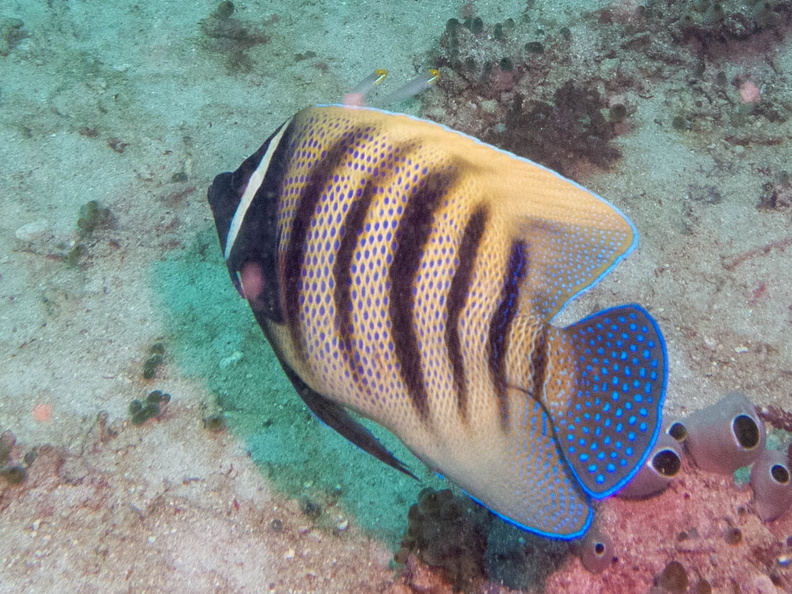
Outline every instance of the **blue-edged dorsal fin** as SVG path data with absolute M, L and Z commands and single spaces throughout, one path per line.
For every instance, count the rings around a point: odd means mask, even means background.
M 564 329 L 550 328 L 548 332 L 549 367 L 542 397 L 543 403 L 552 420 L 558 442 L 572 471 L 588 494 L 597 499 L 611 495 L 627 483 L 643 464 L 659 434 L 667 376 L 665 344 L 656 323 L 644 309 L 636 305 L 625 305 L 600 312 Z
M 352 443 L 386 464 L 413 478 L 419 480 L 407 467 L 387 450 L 368 429 L 352 417 L 350 413 L 340 405 L 333 402 L 312 389 L 300 379 L 295 372 L 286 365 L 281 365 L 300 396 L 313 414 L 321 421 L 336 431 Z
M 557 197 L 552 201 L 553 208 L 537 208 L 518 219 L 515 233 L 525 244 L 529 260 L 520 311 L 537 319 L 547 322 L 558 314 L 570 300 L 595 284 L 613 268 L 637 244 L 637 233 L 632 224 L 619 210 L 603 199 L 565 179 L 565 183 L 559 187 Z M 548 179 L 558 174 L 547 172 Z M 564 212 L 556 211 L 559 206 L 564 207 Z

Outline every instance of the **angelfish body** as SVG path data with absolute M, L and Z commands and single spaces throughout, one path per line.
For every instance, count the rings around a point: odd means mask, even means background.
M 343 435 L 388 464 L 410 473 L 345 411 L 350 409 L 388 428 L 420 459 L 502 517 L 524 528 L 548 536 L 575 538 L 584 533 L 592 520 L 588 499 L 610 495 L 626 483 L 642 464 L 657 437 L 666 379 L 664 342 L 655 323 L 641 307 L 632 305 L 606 310 L 564 329 L 548 324 L 567 302 L 599 279 L 635 246 L 636 234 L 631 222 L 608 202 L 546 168 L 429 121 L 373 109 L 315 105 L 285 122 L 236 172 L 218 175 L 208 193 L 230 275 L 249 304 L 290 379 L 313 412 Z

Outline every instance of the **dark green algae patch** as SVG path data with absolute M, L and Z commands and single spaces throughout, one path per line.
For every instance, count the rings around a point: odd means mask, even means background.
M 244 300 L 238 295 L 230 281 L 222 256 L 214 228 L 206 227 L 182 250 L 171 252 L 152 266 L 151 281 L 165 319 L 169 360 L 186 375 L 203 381 L 214 396 L 216 404 L 231 434 L 246 444 L 249 454 L 273 488 L 288 497 L 311 502 L 314 513 L 306 516 L 306 521 L 331 530 L 339 516 L 349 517 L 373 537 L 383 541 L 395 551 L 405 530 L 407 513 L 422 489 L 428 487 L 439 488 L 448 484 L 436 478 L 392 436 L 372 423 L 366 423 L 395 455 L 423 480 L 419 483 L 388 467 L 356 447 L 311 416 L 285 375 Z M 196 419 L 196 431 L 206 431 Z

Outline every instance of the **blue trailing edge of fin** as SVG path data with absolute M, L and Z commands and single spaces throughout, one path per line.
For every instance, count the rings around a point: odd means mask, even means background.
M 544 531 L 521 523 L 494 510 L 475 497 L 462 490 L 464 494 L 479 505 L 480 505 L 505 522 L 522 530 L 544 537 L 562 540 L 574 540 L 582 537 L 588 530 L 593 522 L 594 512 L 589 505 L 587 515 L 584 525 L 578 530 L 573 532 L 565 533 Z
M 592 508 L 588 506 L 586 519 L 583 526 L 577 531 L 565 533 L 545 531 L 523 524 L 494 510 L 477 498 L 471 495 L 466 490 L 459 488 L 464 495 L 496 516 L 505 522 L 522 530 L 544 537 L 562 540 L 574 540 L 582 537 L 588 530 L 593 522 L 594 512 Z M 448 480 L 443 475 L 435 471 L 435 476 L 443 480 Z
M 586 493 L 595 498 L 603 498 L 613 494 L 630 481 L 646 460 L 660 432 L 667 379 L 666 347 L 660 329 L 648 312 L 638 305 L 624 305 L 596 313 L 565 329 L 565 338 L 571 349 L 576 376 L 566 411 L 554 420 L 558 442 L 573 473 Z

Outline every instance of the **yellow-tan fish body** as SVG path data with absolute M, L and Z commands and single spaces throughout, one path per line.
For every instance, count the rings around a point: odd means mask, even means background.
M 605 497 L 622 487 L 642 464 L 657 436 L 666 381 L 664 344 L 657 325 L 640 306 L 629 305 L 602 312 L 562 330 L 548 323 L 567 302 L 607 273 L 636 243 L 634 226 L 610 203 L 550 170 L 429 121 L 373 109 L 329 105 L 306 108 L 284 124 L 236 172 L 219 175 L 208 192 L 228 268 L 300 395 L 318 416 L 362 448 L 402 471 L 409 472 L 345 411 L 350 409 L 390 429 L 421 460 L 507 520 L 541 534 L 571 539 L 584 533 L 592 519 L 587 497 Z

